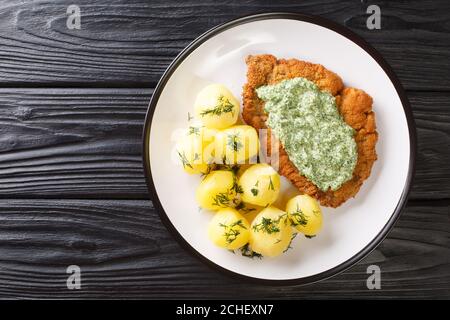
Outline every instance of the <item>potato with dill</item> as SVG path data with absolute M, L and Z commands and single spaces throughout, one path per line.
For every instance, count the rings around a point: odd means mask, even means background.
M 250 246 L 253 251 L 268 257 L 276 257 L 288 249 L 292 239 L 293 233 L 286 212 L 274 207 L 270 206 L 261 211 L 255 218 L 252 223 L 250 228 Z
M 209 171 L 209 165 L 214 161 L 214 139 L 216 131 L 208 129 L 202 126 L 190 126 L 185 134 L 181 137 L 176 146 L 176 150 L 177 156 L 185 171 L 190 174 L 203 174 Z
M 209 237 L 214 244 L 220 247 L 230 250 L 238 249 L 248 243 L 250 232 L 250 225 L 242 215 L 236 210 L 232 208 L 227 208 L 223 209 L 220 209 L 214 216 L 209 224 L 208 231 Z
M 227 164 L 244 164 L 248 159 L 253 159 L 257 156 L 259 149 L 259 141 L 257 132 L 253 127 L 246 125 L 238 125 L 218 132 L 215 137 L 215 158 L 216 163 Z
M 305 193 L 304 195 L 299 195 L 289 200 L 286 206 L 286 212 L 288 213 L 291 224 L 294 227 L 300 232 L 304 234 L 307 237 L 313 237 L 319 232 L 322 227 L 323 219 L 321 209 L 319 205 L 315 199 Z
M 211 84 L 202 89 L 197 96 L 194 106 L 196 118 L 198 118 L 207 128 L 223 129 L 235 124 L 238 118 L 240 108 L 238 100 L 233 95 L 226 87 L 220 84 Z
M 280 176 L 270 165 L 262 163 L 260 164 L 256 164 L 247 169 L 241 176 L 239 180 L 239 184 L 242 189 L 242 200 L 247 203 L 262 206 L 264 207 L 270 205 L 275 202 L 279 194 L 280 188 Z
M 218 171 L 213 171 L 206 175 L 197 188 L 196 193 L 196 199 L 202 209 L 215 210 L 230 207 L 234 207 L 238 202 L 237 195 L 240 191 L 240 188 L 237 183 L 237 180 L 233 172 L 229 170 L 216 170 Z

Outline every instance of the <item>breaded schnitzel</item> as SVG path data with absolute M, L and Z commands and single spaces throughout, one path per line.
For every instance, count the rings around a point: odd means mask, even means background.
M 264 110 L 264 101 L 259 98 L 256 92 L 257 88 L 264 85 L 272 85 L 284 80 L 300 77 L 305 78 L 313 82 L 323 91 L 327 91 L 335 96 L 338 109 L 345 122 L 355 130 L 355 141 L 357 145 L 358 156 L 356 165 L 354 169 L 352 178 L 336 190 L 322 191 L 305 177 L 301 173 L 290 160 L 288 155 L 281 144 L 279 152 L 279 173 L 287 178 L 302 192 L 317 198 L 323 206 L 338 207 L 349 198 L 354 197 L 359 190 L 364 180 L 368 178 L 373 164 L 377 157 L 375 148 L 378 136 L 375 121 L 375 115 L 372 109 L 372 98 L 362 90 L 354 88 L 346 88 L 339 76 L 320 65 L 294 59 L 287 60 L 283 59 L 278 60 L 273 55 L 262 55 L 248 56 L 246 62 L 248 67 L 247 76 L 247 82 L 244 86 L 243 95 L 243 118 L 246 123 L 258 129 L 266 128 L 267 115 Z M 270 153 L 270 138 L 267 142 L 267 149 Z

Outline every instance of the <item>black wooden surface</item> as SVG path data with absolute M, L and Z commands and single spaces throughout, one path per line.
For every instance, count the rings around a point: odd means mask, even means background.
M 450 298 L 450 1 L 436 1 L 192 1 L 109 0 L 45 1 L 1 0 L 0 9 L 0 298 L 7 298 L 362 298 Z M 270 287 L 244 283 L 229 278 L 207 268 L 178 246 L 160 222 L 146 191 L 141 160 L 141 132 L 146 109 L 153 88 L 169 63 L 190 41 L 211 27 L 241 15 L 270 11 L 291 11 L 321 15 L 348 27 L 363 37 L 382 53 L 398 75 L 408 94 L 417 124 L 418 142 L 417 174 L 409 202 L 399 221 L 386 240 L 369 256 L 351 269 L 333 278 L 309 286 Z M 369 4 L 379 4 L 382 14 L 382 29 L 370 31 L 365 27 L 366 9 Z M 376 263 L 382 269 L 382 290 L 368 290 L 366 286 L 366 266 Z M 82 13 L 82 30 L 67 30 L 65 9 L 71 4 L 80 5 Z M 73 263 L 82 268 L 82 290 L 68 290 L 66 268 Z

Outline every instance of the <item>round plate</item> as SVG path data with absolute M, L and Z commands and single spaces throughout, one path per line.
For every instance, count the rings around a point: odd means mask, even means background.
M 322 18 L 290 13 L 268 13 L 240 18 L 210 30 L 198 38 L 184 50 L 180 54 L 168 68 L 154 91 L 145 122 L 143 152 L 148 186 L 154 205 L 168 229 L 182 245 L 206 263 L 234 276 L 271 284 L 305 284 L 332 276 L 350 267 L 372 251 L 385 237 L 398 217 L 407 197 L 414 170 L 415 148 L 415 129 L 408 101 L 397 79 L 390 68 L 378 53 L 363 40 L 345 28 Z M 340 75 L 346 85 L 363 89 L 373 97 L 379 138 L 377 146 L 378 159 L 374 164 L 371 175 L 365 182 L 358 194 L 337 209 L 323 207 L 324 227 L 319 236 L 309 240 L 299 236 L 293 243 L 293 249 L 276 258 L 251 259 L 216 247 L 208 240 L 206 230 L 211 217 L 211 212 L 200 211 L 194 195 L 201 177 L 186 175 L 175 157 L 174 147 L 176 131 L 188 127 L 188 113 L 193 111 L 193 105 L 196 95 L 203 86 L 215 82 L 224 84 L 240 99 L 243 85 L 246 81 L 245 57 L 249 54 L 269 53 L 279 58 L 295 58 L 321 64 Z

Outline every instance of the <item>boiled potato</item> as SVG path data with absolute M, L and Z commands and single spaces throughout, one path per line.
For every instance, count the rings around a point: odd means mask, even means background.
M 218 84 L 213 84 L 207 86 L 199 92 L 194 105 L 196 118 L 200 120 L 207 128 L 223 129 L 229 127 L 236 123 L 239 113 L 239 102 L 225 86 Z
M 248 243 L 250 234 L 250 225 L 242 215 L 236 210 L 232 208 L 224 208 L 226 209 L 221 209 L 215 214 L 210 223 L 208 229 L 208 233 L 209 237 L 214 244 L 220 247 L 232 250 L 238 249 Z
M 207 173 L 209 170 L 209 166 L 213 161 L 214 153 L 213 155 L 214 149 L 210 147 L 213 146 L 213 139 L 209 138 L 204 140 L 203 135 L 191 134 L 187 133 L 181 137 L 176 146 L 176 152 L 179 159 L 185 171 L 190 174 Z
M 269 206 L 261 211 L 252 222 L 250 232 L 250 246 L 253 251 L 268 257 L 274 257 L 279 255 L 289 248 L 292 238 L 292 229 L 289 223 L 287 215 L 285 212 L 275 207 Z
M 228 207 L 234 207 L 239 202 L 237 198 L 237 182 L 233 172 L 229 170 L 216 170 L 218 171 L 213 171 L 206 175 L 204 179 L 200 183 L 196 191 L 196 200 L 202 208 L 210 210 L 217 210 Z
M 262 206 L 267 206 L 275 202 L 278 196 L 280 188 L 280 177 L 276 171 L 268 164 L 255 164 L 246 170 L 241 176 L 239 180 L 239 184 L 242 190 L 242 200 L 247 203 Z
M 255 158 L 257 156 L 259 148 L 259 141 L 257 132 L 253 127 L 246 125 L 238 125 L 218 132 L 215 137 L 215 155 L 216 163 L 229 164 L 243 164 L 247 160 Z
M 286 210 L 289 216 L 292 225 L 300 232 L 309 237 L 315 236 L 319 232 L 322 227 L 322 223 L 323 219 L 321 210 L 316 200 L 310 196 L 306 194 L 302 195 L 299 195 L 289 200 L 286 206 Z

